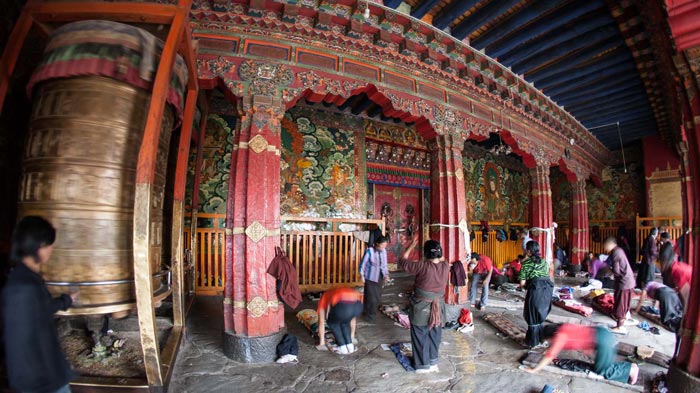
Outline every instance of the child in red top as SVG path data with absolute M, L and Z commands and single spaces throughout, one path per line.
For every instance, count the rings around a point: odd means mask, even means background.
M 363 307 L 362 302 L 362 295 L 358 292 L 351 288 L 335 288 L 327 291 L 323 294 L 319 302 L 317 311 L 318 315 L 318 322 L 319 346 L 325 345 L 325 329 L 326 321 L 336 340 L 337 348 L 333 349 L 337 354 L 349 354 L 355 352 L 356 349 L 353 343 L 356 319 L 362 312 Z
M 615 362 L 616 353 L 615 346 L 615 341 L 610 331 L 603 327 L 595 327 L 572 324 L 564 324 L 560 325 L 548 325 L 544 327 L 543 332 L 544 337 L 551 338 L 549 349 L 536 367 L 526 371 L 536 373 L 553 361 L 562 350 L 575 350 L 595 353 L 595 361 L 592 371 L 607 379 L 625 383 L 636 384 L 639 370 L 638 365 L 627 362 Z
M 517 259 L 516 259 L 509 263 L 506 267 L 506 275 L 510 283 L 519 283 L 519 277 L 524 257 L 523 255 L 518 255 Z

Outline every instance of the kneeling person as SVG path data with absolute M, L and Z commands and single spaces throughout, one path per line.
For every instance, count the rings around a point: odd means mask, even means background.
M 318 331 L 320 340 L 319 345 L 325 345 L 325 327 L 326 323 L 335 336 L 337 347 L 334 352 L 341 354 L 349 354 L 356 351 L 353 340 L 355 330 L 356 318 L 363 312 L 362 295 L 352 288 L 336 288 L 325 291 L 320 299 L 317 310 L 318 316 Z
M 627 362 L 615 362 L 616 355 L 615 340 L 611 332 L 603 326 L 596 327 L 573 324 L 563 324 L 559 325 L 547 325 L 543 330 L 543 335 L 547 338 L 553 337 L 550 341 L 549 349 L 536 367 L 526 371 L 536 373 L 552 362 L 559 354 L 563 350 L 595 351 L 595 359 L 592 371 L 606 379 L 624 383 L 636 384 L 639 371 L 638 365 Z

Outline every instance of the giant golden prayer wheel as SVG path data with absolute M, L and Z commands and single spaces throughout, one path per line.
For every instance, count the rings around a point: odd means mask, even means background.
M 144 44 L 143 37 L 148 33 L 131 26 L 102 21 L 76 22 L 58 29 L 49 42 L 45 59 L 32 79 L 33 108 L 23 161 L 19 215 L 40 215 L 51 221 L 57 229 L 57 238 L 51 260 L 42 271 L 50 291 L 55 294 L 79 290 L 78 301 L 64 315 L 101 314 L 122 315 L 135 307 L 133 260 L 133 237 L 136 167 L 150 100 L 150 93 L 128 68 L 140 65 L 134 54 L 149 50 L 137 46 L 154 42 L 151 36 Z M 160 136 L 152 209 L 150 257 L 155 295 L 160 300 L 169 294 L 169 281 L 163 278 L 168 272 L 162 261 L 163 206 L 170 137 L 178 113 L 166 104 Z M 110 56 L 107 48 L 115 43 L 114 29 L 124 41 L 116 56 Z M 96 64 L 93 53 L 80 54 L 81 47 L 87 52 L 97 49 L 100 53 Z M 128 46 L 131 52 L 126 52 L 133 64 L 125 63 L 123 46 Z M 64 56 L 67 52 L 77 61 L 73 64 Z M 93 62 L 86 67 L 85 58 Z M 57 61 L 63 62 L 52 68 Z

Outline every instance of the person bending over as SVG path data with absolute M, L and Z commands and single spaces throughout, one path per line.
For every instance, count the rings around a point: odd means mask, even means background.
M 325 345 L 325 328 L 326 322 L 335 337 L 337 347 L 331 348 L 335 353 L 342 354 L 347 354 L 354 353 L 356 350 L 353 340 L 355 334 L 356 322 L 356 317 L 361 315 L 363 309 L 362 296 L 359 292 L 351 288 L 336 288 L 325 291 L 319 302 L 317 311 L 318 315 L 318 322 L 319 346 Z
M 635 283 L 634 275 L 624 250 L 617 245 L 617 241 L 613 236 L 604 241 L 604 249 L 610 255 L 611 265 L 611 269 L 614 276 L 614 298 L 613 317 L 616 321 L 616 326 L 611 329 L 612 333 L 626 334 L 627 330 L 624 326 L 630 306 L 631 297 L 634 291 Z
M 537 373 L 552 362 L 563 350 L 582 351 L 595 353 L 594 363 L 592 371 L 606 379 L 623 383 L 629 383 L 633 385 L 637 382 L 639 371 L 638 365 L 627 362 L 615 362 L 616 358 L 615 340 L 611 333 L 604 327 L 597 327 L 574 324 L 563 324 L 559 325 L 547 325 L 543 330 L 543 335 L 550 340 L 550 346 L 541 361 L 533 368 L 526 370 L 531 373 Z
M 481 310 L 485 310 L 488 302 L 489 286 L 493 272 L 493 262 L 487 255 L 480 255 L 477 253 L 472 253 L 470 266 L 475 265 L 475 266 L 472 270 L 473 274 L 470 291 L 470 302 L 473 309 L 476 305 L 476 296 L 479 284 L 483 278 L 482 291 L 479 305 Z
M 450 270 L 450 264 L 444 261 L 442 247 L 440 243 L 434 240 L 429 240 L 424 243 L 423 250 L 425 259 L 421 261 L 412 261 L 408 259 L 411 253 L 417 245 L 418 240 L 416 236 L 399 261 L 399 267 L 408 273 L 415 275 L 415 290 L 410 302 L 409 317 L 411 324 L 411 339 L 413 351 L 414 367 L 418 373 L 438 372 L 439 347 L 441 342 L 442 327 L 445 311 L 444 296 Z

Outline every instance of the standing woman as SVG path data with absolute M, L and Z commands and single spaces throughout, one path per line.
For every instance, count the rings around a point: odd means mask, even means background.
M 553 284 L 549 277 L 549 268 L 548 264 L 541 256 L 540 244 L 536 241 L 532 240 L 526 244 L 526 258 L 522 265 L 520 276 L 520 285 L 527 290 L 524 308 L 524 318 L 528 325 L 526 340 L 527 345 L 531 348 L 540 346 L 543 340 L 543 325 L 551 309 L 551 302 L 553 291 Z
M 11 260 L 14 265 L 2 294 L 2 307 L 4 323 L 4 335 L 8 375 L 10 387 L 19 392 L 32 392 L 65 393 L 70 392 L 69 383 L 75 376 L 61 349 L 54 321 L 54 312 L 69 309 L 77 293 L 70 295 L 64 294 L 54 299 L 49 292 L 41 275 L 41 268 L 49 262 L 57 232 L 49 222 L 39 216 L 27 216 L 20 220 L 13 231 L 12 239 Z
M 387 237 L 381 235 L 375 239 L 373 246 L 368 248 L 362 260 L 360 267 L 361 276 L 364 283 L 364 313 L 368 321 L 373 321 L 382 295 L 382 286 L 384 281 L 389 279 L 386 248 L 388 241 Z
M 441 341 L 442 325 L 444 318 L 444 296 L 451 266 L 443 259 L 443 252 L 440 243 L 434 240 L 429 240 L 424 243 L 424 261 L 412 261 L 408 260 L 411 253 L 417 245 L 418 240 L 416 236 L 399 261 L 399 267 L 408 273 L 415 275 L 415 291 L 410 303 L 409 317 L 411 324 L 411 337 L 416 373 L 423 373 L 438 372 L 438 352 Z

